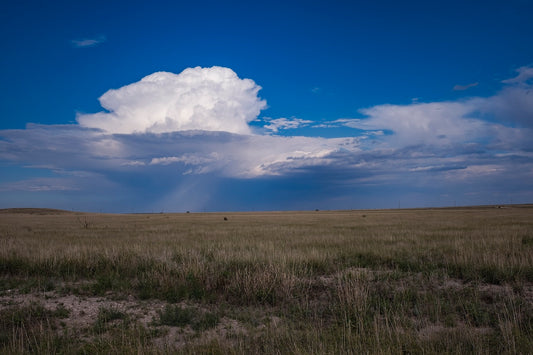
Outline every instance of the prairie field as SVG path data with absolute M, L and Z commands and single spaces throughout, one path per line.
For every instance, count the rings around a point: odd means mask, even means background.
M 290 354 L 429 353 L 533 353 L 533 204 L 460 208 L 287 212 L 140 214 L 94 214 L 42 209 L 0 209 L 0 353 L 68 353 L 91 354 L 129 353 Z

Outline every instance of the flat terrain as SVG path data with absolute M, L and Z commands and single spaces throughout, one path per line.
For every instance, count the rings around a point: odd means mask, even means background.
M 399 210 L 236 213 L 137 214 L 133 215 L 90 214 L 44 209 L 18 209 L 0 210 L 0 353 L 207 353 L 295 353 L 299 354 L 382 353 L 533 353 L 533 205 L 514 206 Z

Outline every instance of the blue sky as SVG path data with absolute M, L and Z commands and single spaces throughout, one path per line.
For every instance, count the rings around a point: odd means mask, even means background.
M 176 1 L 30 1 L 2 2 L 0 12 L 0 207 L 45 207 L 108 212 L 390 208 L 533 202 L 533 52 L 532 1 L 270 1 L 266 2 Z

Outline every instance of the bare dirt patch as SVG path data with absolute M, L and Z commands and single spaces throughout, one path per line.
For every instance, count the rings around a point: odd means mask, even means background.
M 32 304 L 42 305 L 46 310 L 55 311 L 62 309 L 68 311 L 68 315 L 62 318 L 60 333 L 66 329 L 87 339 L 92 338 L 91 330 L 97 322 L 102 309 L 110 309 L 124 314 L 131 320 L 139 323 L 147 329 L 157 330 L 158 335 L 152 340 L 157 347 L 163 349 L 178 349 L 190 344 L 207 344 L 214 340 L 227 343 L 233 343 L 235 337 L 247 335 L 249 331 L 240 321 L 225 316 L 220 319 L 216 327 L 205 330 L 194 330 L 190 325 L 182 326 L 174 326 L 160 325 L 158 321 L 159 315 L 169 303 L 163 301 L 155 300 L 138 300 L 131 296 L 126 299 L 113 300 L 110 295 L 95 297 L 72 295 L 62 295 L 55 292 L 48 292 L 23 294 L 14 290 L 4 293 L 0 298 L 0 311 L 11 308 L 28 306 Z M 180 302 L 172 305 L 185 309 L 193 309 L 199 312 L 208 312 L 208 308 L 189 302 Z M 273 319 L 266 319 L 265 322 L 275 326 L 280 323 L 280 318 L 274 316 Z M 258 332 L 267 326 L 263 325 L 257 327 Z

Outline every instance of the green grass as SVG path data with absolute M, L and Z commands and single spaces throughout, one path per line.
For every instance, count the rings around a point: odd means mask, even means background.
M 127 322 L 128 318 L 127 314 L 120 310 L 113 307 L 100 307 L 99 310 L 96 321 L 93 327 L 94 331 L 98 333 L 102 333 L 102 332 L 106 331 L 110 324 L 117 320 L 123 321 L 121 323 Z
M 0 353 L 40 352 L 91 353 L 171 352 L 194 353 L 465 353 L 531 353 L 533 349 L 533 206 L 512 206 L 499 209 L 487 207 L 471 208 L 371 211 L 323 211 L 301 212 L 123 215 L 84 214 L 47 210 L 19 210 L 0 213 L 0 343 Z M 80 305 L 94 307 L 94 312 L 80 313 Z M 39 303 L 27 304 L 26 299 L 37 299 Z M 75 321 L 82 316 L 86 323 Z
M 167 305 L 164 309 L 158 311 L 158 319 L 155 324 L 180 327 L 191 326 L 192 330 L 201 331 L 216 327 L 219 322 L 219 317 L 210 312 L 200 312 L 196 309 L 190 308 L 182 308 L 181 306 L 171 305 Z

